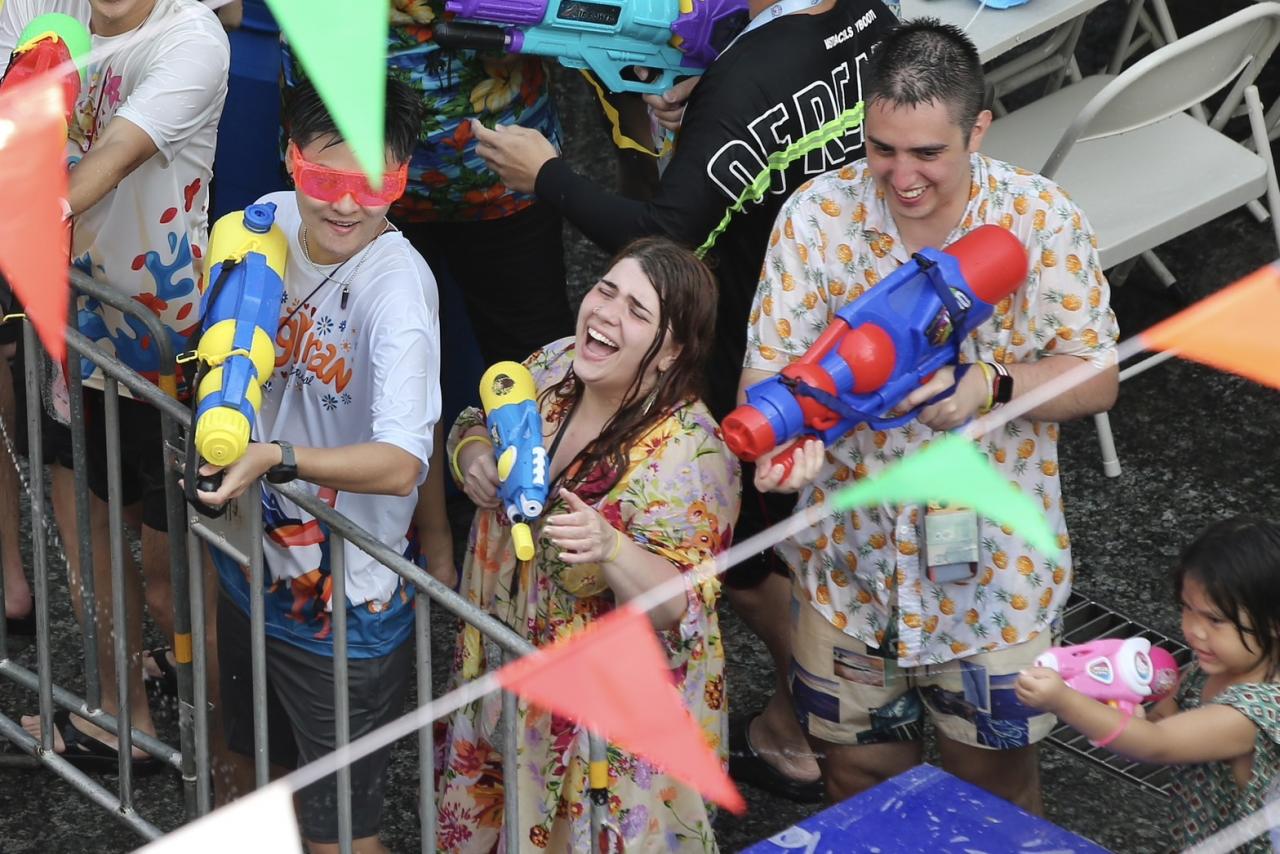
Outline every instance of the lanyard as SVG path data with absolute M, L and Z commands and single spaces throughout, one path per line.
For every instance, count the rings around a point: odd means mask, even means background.
M 778 0 L 749 21 L 747 25 L 719 55 L 726 53 L 737 41 L 748 33 L 776 19 L 792 14 L 803 12 L 824 2 L 824 0 Z

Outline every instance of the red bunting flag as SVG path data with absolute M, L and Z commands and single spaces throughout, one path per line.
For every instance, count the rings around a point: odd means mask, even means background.
M 63 221 L 62 199 L 67 197 L 67 174 L 64 157 L 66 134 L 65 108 L 60 77 L 52 73 L 0 92 L 0 268 L 24 307 L 50 357 L 60 361 L 65 355 L 65 333 L 69 295 L 68 276 L 69 232 Z
M 643 613 L 624 606 L 590 625 L 586 630 L 505 666 L 496 675 L 503 687 L 537 705 L 584 725 L 626 750 L 641 757 L 738 815 L 745 811 L 745 803 L 682 701 L 672 681 L 670 670 L 651 623 Z
M 1271 387 L 1280 388 L 1280 338 L 1275 331 L 1276 319 L 1280 317 L 1280 269 L 1274 264 L 1263 268 L 1145 331 L 1140 336 L 1145 347 L 1154 350 L 1177 350 L 1177 355 L 1243 376 Z

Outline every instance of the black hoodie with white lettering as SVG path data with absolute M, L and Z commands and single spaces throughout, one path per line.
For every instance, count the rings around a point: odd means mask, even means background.
M 818 14 L 793 14 L 773 19 L 742 36 L 708 68 L 689 99 L 677 148 L 652 200 L 642 203 L 614 195 L 574 172 L 561 157 L 548 162 L 537 175 L 537 196 L 556 207 L 591 240 L 611 252 L 640 236 L 663 234 L 693 248 L 703 244 L 747 186 L 765 169 L 769 158 L 842 114 L 861 100 L 860 72 L 876 42 L 896 21 L 880 0 L 839 0 L 831 10 Z M 732 408 L 745 351 L 747 322 L 772 224 L 785 199 L 806 180 L 863 157 L 863 130 L 856 129 L 770 173 L 770 185 L 759 202 L 747 202 L 743 211 L 734 214 L 705 257 L 717 275 L 720 287 L 716 344 L 708 371 L 706 401 L 718 419 Z

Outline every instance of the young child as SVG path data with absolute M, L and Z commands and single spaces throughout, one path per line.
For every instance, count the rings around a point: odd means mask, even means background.
M 1280 585 L 1280 526 L 1259 517 L 1241 516 L 1214 524 L 1189 545 L 1172 575 L 1185 639 L 1197 656 L 1175 694 L 1135 717 L 1072 691 L 1054 671 L 1036 667 L 1023 672 L 1015 686 L 1018 698 L 1028 705 L 1053 713 L 1098 745 L 1139 761 L 1179 766 L 1173 783 L 1176 848 L 1182 850 L 1261 808 L 1280 769 Z M 1263 837 L 1237 850 L 1262 853 L 1273 850 Z

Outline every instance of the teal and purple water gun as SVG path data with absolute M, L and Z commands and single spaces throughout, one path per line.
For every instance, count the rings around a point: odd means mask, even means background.
M 611 92 L 662 93 L 671 87 L 679 77 L 700 75 L 743 28 L 748 20 L 746 0 L 498 0 L 448 0 L 445 9 L 457 18 L 434 26 L 434 41 L 445 47 L 497 50 L 555 58 L 566 67 L 591 70 Z M 641 80 L 633 71 L 639 66 L 650 70 L 648 80 Z

